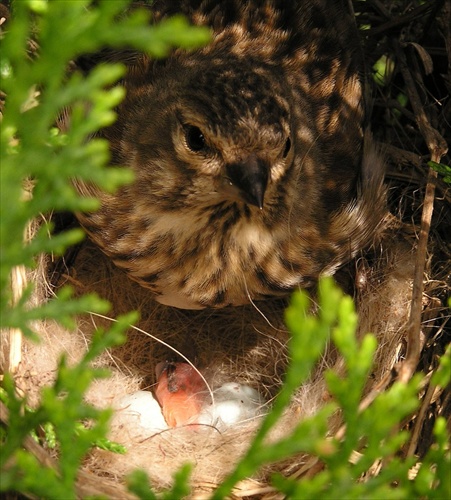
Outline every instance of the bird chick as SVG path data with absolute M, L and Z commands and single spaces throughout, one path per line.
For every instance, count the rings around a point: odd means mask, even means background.
M 174 427 L 194 423 L 199 415 L 204 404 L 207 400 L 209 396 L 208 388 L 204 380 L 196 369 L 187 363 L 179 362 L 169 362 L 165 363 L 159 363 L 156 368 L 158 380 L 155 390 L 155 396 L 161 407 L 164 418 L 169 427 Z
M 157 0 L 152 4 L 153 18 L 157 21 L 171 14 L 182 13 L 194 24 L 210 26 L 213 39 L 208 46 L 190 52 L 175 50 L 163 62 L 136 55 L 123 82 L 128 94 L 118 109 L 118 122 L 101 132 L 110 142 L 113 164 L 132 168 L 136 181 L 109 195 L 93 185 L 77 182 L 80 193 L 99 197 L 102 207 L 96 212 L 77 215 L 92 240 L 134 280 L 150 290 L 162 304 L 191 309 L 245 304 L 251 301 L 287 294 L 295 288 L 312 286 L 322 274 L 332 274 L 361 250 L 370 246 L 386 214 L 383 184 L 383 162 L 365 131 L 365 112 L 362 77 L 363 71 L 358 34 L 346 0 L 263 0 L 231 1 Z

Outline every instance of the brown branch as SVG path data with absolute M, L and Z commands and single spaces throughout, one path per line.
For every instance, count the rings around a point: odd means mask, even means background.
M 386 109 L 386 108 L 393 109 L 393 108 L 399 111 L 402 115 L 411 120 L 415 120 L 414 114 L 402 105 L 395 99 L 388 99 L 384 100 L 380 99 L 374 99 L 374 106 Z
M 420 353 L 420 337 L 423 290 L 423 281 L 427 250 L 427 246 L 433 210 L 437 177 L 437 173 L 429 168 L 426 190 L 423 207 L 420 231 L 416 255 L 410 315 L 407 330 L 407 351 L 406 358 L 399 370 L 399 379 L 405 383 L 411 378 L 418 364 Z M 405 55 L 399 44 L 395 42 L 395 50 L 406 87 L 406 91 L 413 109 L 416 121 L 420 131 L 425 140 L 431 155 L 432 160 L 439 163 L 441 158 L 447 151 L 447 144 L 441 135 L 430 124 L 417 90 L 414 79 L 407 63 Z M 421 75 L 415 74 L 417 82 L 421 82 Z
M 365 32 L 366 35 L 371 37 L 380 35 L 395 28 L 408 24 L 417 18 L 424 15 L 427 11 L 431 9 L 431 3 L 425 3 L 408 13 L 390 20 L 383 24 L 375 28 L 371 28 Z
M 406 453 L 406 457 L 410 457 L 413 456 L 417 447 L 421 431 L 423 427 L 426 413 L 429 409 L 432 398 L 437 388 L 437 387 L 432 384 L 429 384 L 427 391 L 423 399 L 422 404 L 416 418 L 415 424 L 412 432 L 408 449 Z
M 372 7 L 373 8 L 381 14 L 387 19 L 391 19 L 391 15 L 390 11 L 386 8 L 382 1 L 378 0 L 370 0 L 370 2 L 369 2 Z
M 407 329 L 407 350 L 406 357 L 399 371 L 399 379 L 405 383 L 411 378 L 418 364 L 420 356 L 420 338 L 422 307 L 422 302 L 424 285 L 423 281 L 424 275 L 428 240 L 433 210 L 434 203 L 437 172 L 429 169 L 427 185 L 422 214 L 421 224 L 416 255 L 412 295 L 409 319 Z
M 426 142 L 433 161 L 440 162 L 441 157 L 449 150 L 446 142 L 439 132 L 430 125 L 429 121 L 420 98 L 414 81 L 421 82 L 421 74 L 415 73 L 415 81 L 412 75 L 403 50 L 398 42 L 395 42 L 395 49 L 403 78 L 406 85 L 406 91 L 413 109 L 416 122 L 422 135 Z

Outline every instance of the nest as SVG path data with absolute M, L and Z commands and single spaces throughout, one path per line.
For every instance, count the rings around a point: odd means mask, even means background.
M 449 394 L 429 390 L 428 382 L 450 339 L 449 311 L 445 305 L 451 288 L 451 194 L 448 186 L 426 167 L 430 159 L 438 161 L 446 149 L 442 135 L 449 125 L 451 74 L 444 40 L 450 40 L 449 5 L 438 1 L 412 7 L 405 2 L 392 9 L 390 2 L 369 1 L 356 6 L 362 24 L 373 26 L 366 35 L 367 63 L 370 68 L 383 54 L 397 62 L 390 82 L 382 86 L 374 85 L 373 133 L 385 151 L 388 166 L 386 179 L 393 222 L 377 246 L 339 271 L 336 278 L 343 288 L 354 296 L 360 319 L 358 335 L 373 331 L 379 343 L 374 366 L 366 388 L 367 397 L 385 388 L 396 378 L 407 380 L 415 372 L 423 373 L 424 387 L 418 412 L 404 425 L 414 431 L 406 454 L 417 454 L 421 460 L 431 443 L 433 422 L 440 415 L 450 416 L 451 402 Z M 13 279 L 19 297 L 27 280 L 36 283 L 35 303 L 45 302 L 64 284 L 70 283 L 78 294 L 94 292 L 111 302 L 113 308 L 108 318 L 90 314 L 78 317 L 76 331 L 69 331 L 50 320 L 33 326 L 43 340 L 39 345 L 21 339 L 20 332 L 9 332 L 4 369 L 14 373 L 17 387 L 26 394 L 30 405 L 38 404 L 40 389 L 53 381 L 59 357 L 64 352 L 74 364 L 80 359 L 95 328 L 109 325 L 118 314 L 137 309 L 141 316 L 136 328 L 129 330 L 126 344 L 103 354 L 95 363 L 110 368 L 112 377 L 96 381 L 87 394 L 87 400 L 96 407 L 108 407 L 115 399 L 138 390 L 150 390 L 155 383 L 156 363 L 181 355 L 192 361 L 213 385 L 232 380 L 254 386 L 269 402 L 277 394 L 286 371 L 289 334 L 282 318 L 288 301 L 279 299 L 241 307 L 199 311 L 182 311 L 157 304 L 146 291 L 127 279 L 95 246 L 86 241 L 59 260 L 44 255 L 33 272 L 19 269 Z M 259 421 L 236 429 L 193 436 L 192 430 L 175 428 L 145 440 L 123 434 L 122 429 L 112 426 L 110 438 L 125 443 L 129 451 L 125 456 L 95 449 L 85 461 L 79 475 L 78 492 L 80 496 L 100 494 L 115 498 L 130 497 L 122 485 L 124 475 L 137 467 L 145 469 L 154 485 L 161 488 L 171 485 L 173 473 L 185 462 L 196 462 L 192 478 L 193 498 L 203 498 L 217 486 L 248 447 Z M 299 389 L 284 417 L 273 431 L 274 439 L 288 432 L 299 419 L 315 413 L 329 397 L 322 375 L 327 368 L 342 369 L 334 347 L 330 346 L 309 381 Z M 234 491 L 234 498 L 275 498 L 275 490 L 268 483 L 269 474 L 276 470 L 287 476 L 315 474 L 317 462 L 306 456 L 297 456 L 290 461 L 271 465 Z M 34 443 L 27 444 L 44 464 L 58 459 Z M 411 105 L 401 108 L 396 98 L 402 87 L 409 97 Z M 330 422 L 330 435 L 337 433 L 341 423 L 338 417 Z M 425 33 L 434 34 L 425 42 Z

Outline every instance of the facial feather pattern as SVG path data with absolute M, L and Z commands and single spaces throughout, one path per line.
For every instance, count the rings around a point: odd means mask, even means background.
M 118 110 L 118 121 L 101 133 L 110 141 L 113 164 L 130 166 L 137 179 L 114 194 L 103 193 L 94 186 L 76 182 L 81 193 L 99 196 L 102 205 L 98 212 L 77 215 L 92 240 L 134 280 L 150 290 L 161 303 L 183 308 L 223 307 L 279 295 L 314 284 L 320 275 L 330 274 L 371 244 L 386 214 L 383 184 L 383 163 L 365 131 L 365 118 L 360 40 L 345 0 L 300 0 L 287 3 L 281 0 L 215 1 L 154 1 L 153 19 L 182 12 L 192 23 L 211 26 L 212 40 L 208 46 L 191 52 L 176 50 L 162 62 L 136 56 L 125 79 L 127 95 Z

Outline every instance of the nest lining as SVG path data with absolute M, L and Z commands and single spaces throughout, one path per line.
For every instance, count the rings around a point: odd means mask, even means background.
M 43 256 L 37 268 L 26 279 L 37 284 L 34 303 L 42 302 L 65 282 L 73 285 L 79 294 L 94 291 L 112 303 L 111 317 L 135 308 L 141 312 L 140 329 L 145 331 L 129 330 L 127 344 L 103 354 L 95 363 L 112 368 L 112 377 L 96 381 L 87 395 L 88 401 L 99 407 L 109 405 L 114 399 L 140 389 L 150 390 L 155 382 L 155 364 L 174 355 L 173 351 L 156 340 L 161 339 L 191 359 L 213 385 L 232 380 L 248 384 L 258 389 L 269 401 L 278 392 L 286 366 L 288 333 L 282 320 L 286 301 L 276 300 L 249 306 L 217 311 L 180 311 L 156 304 L 143 289 L 129 281 L 90 242 L 86 242 L 70 256 L 66 256 L 66 267 L 57 269 L 49 256 Z M 369 379 L 367 391 L 379 385 L 407 353 L 409 310 L 412 297 L 413 277 L 423 200 L 427 185 L 425 163 L 430 158 L 422 134 L 412 124 L 416 111 L 402 110 L 398 121 L 387 126 L 386 111 L 398 107 L 392 101 L 393 90 L 399 83 L 399 76 L 394 75 L 392 87 L 379 88 L 373 115 L 373 131 L 387 153 L 388 164 L 389 201 L 391 210 L 403 224 L 391 228 L 374 253 L 360 257 L 337 276 L 346 289 L 353 291 L 360 316 L 359 335 L 371 330 L 379 340 L 374 370 Z M 142 442 L 126 437 L 129 453 L 123 456 L 95 450 L 84 463 L 78 486 L 80 495 L 105 494 L 111 497 L 129 498 L 121 485 L 123 474 L 137 467 L 145 467 L 156 486 L 163 487 L 171 484 L 173 471 L 187 460 L 197 463 L 193 474 L 194 496 L 200 498 L 216 486 L 244 452 L 258 423 L 253 422 L 246 427 L 220 434 L 212 432 L 194 435 L 186 429 L 174 429 Z M 451 258 L 451 197 L 449 188 L 438 180 L 430 241 L 425 261 L 422 326 L 420 339 L 421 355 L 417 368 L 424 373 L 425 386 L 419 411 L 406 426 L 414 431 L 407 453 L 425 454 L 432 441 L 432 425 L 438 413 L 449 417 L 451 411 L 450 394 L 430 392 L 427 383 L 436 366 L 436 360 L 450 340 L 449 313 L 445 304 L 450 292 Z M 24 342 L 15 360 L 5 354 L 8 345 L 4 344 L 2 366 L 14 370 L 18 388 L 27 394 L 30 405 L 38 404 L 40 388 L 54 381 L 57 360 L 63 351 L 73 363 L 80 359 L 96 326 L 108 325 L 109 320 L 90 315 L 79 317 L 76 331 L 67 331 L 52 321 L 33 325 L 44 341 L 39 344 Z M 310 380 L 299 389 L 291 406 L 273 433 L 273 440 L 287 433 L 300 418 L 315 413 L 329 397 L 322 375 L 326 368 L 343 369 L 331 345 Z M 321 467 L 314 457 L 298 456 L 289 461 L 268 467 L 235 490 L 234 496 L 271 498 L 274 490 L 267 483 L 268 472 L 275 469 L 286 475 L 314 474 Z M 394 38 L 381 20 L 378 33 L 368 39 L 368 67 L 383 53 L 393 51 L 390 45 Z M 439 54 L 434 59 L 435 66 L 432 76 L 423 77 L 423 88 L 437 84 L 440 72 L 446 72 Z M 431 122 L 442 131 L 449 103 L 449 93 L 442 114 L 432 113 Z M 403 24 L 403 37 L 411 35 L 423 25 L 413 19 Z M 435 22 L 446 36 L 450 29 L 443 22 L 450 14 L 445 8 Z M 330 434 L 337 432 L 341 421 L 338 417 L 330 423 Z M 112 428 L 111 438 L 120 441 L 123 430 Z M 20 332 L 12 332 L 7 341 L 20 340 Z M 434 42 L 441 46 L 439 30 L 434 35 Z
M 227 381 L 237 381 L 255 387 L 269 400 L 278 392 L 287 363 L 287 343 L 289 336 L 282 319 L 286 301 L 276 300 L 243 307 L 208 311 L 182 311 L 157 304 L 146 291 L 127 279 L 91 243 L 87 242 L 79 250 L 69 270 L 60 276 L 60 284 L 70 282 L 80 294 L 93 290 L 113 304 L 112 317 L 134 308 L 142 312 L 138 330 L 129 330 L 127 344 L 109 351 L 96 361 L 96 365 L 109 367 L 113 372 L 110 378 L 96 381 L 87 394 L 88 402 L 99 407 L 109 406 L 120 397 L 138 390 L 150 390 L 155 382 L 155 366 L 158 362 L 175 356 L 171 349 L 160 343 L 158 338 L 185 355 L 200 369 L 213 387 Z M 171 483 L 173 474 L 186 461 L 196 464 L 192 478 L 193 484 L 218 484 L 245 451 L 257 426 L 257 421 L 219 433 L 214 429 L 198 431 L 184 428 L 175 428 L 144 440 L 121 427 L 111 429 L 111 438 L 127 446 L 128 452 L 123 456 L 96 449 L 84 464 L 88 470 L 102 477 L 122 478 L 125 474 L 138 467 L 147 470 L 154 486 L 165 487 Z M 404 332 L 407 323 L 412 280 L 411 275 L 414 253 L 408 242 L 399 235 L 373 264 L 360 262 L 360 281 L 366 281 L 355 294 L 360 314 L 360 334 L 371 330 L 378 336 L 379 346 L 371 379 L 379 382 L 405 353 Z M 93 315 L 87 315 L 78 319 L 77 330 L 71 332 L 52 322 L 35 325 L 45 341 L 38 344 L 26 343 L 21 365 L 16 377 L 19 387 L 27 393 L 30 404 L 37 404 L 39 397 L 39 389 L 53 380 L 59 356 L 64 352 L 72 364 L 80 360 L 95 327 L 108 326 L 109 320 Z M 272 440 L 286 435 L 302 417 L 314 414 L 330 397 L 322 377 L 324 370 L 331 367 L 340 372 L 342 364 L 331 344 L 310 380 L 300 388 L 284 417 L 272 433 Z M 255 480 L 263 482 L 274 468 L 285 472 L 298 470 L 309 458 L 300 455 L 288 463 L 277 464 L 264 469 Z M 330 433 L 336 432 L 341 424 L 338 415 L 330 423 Z

